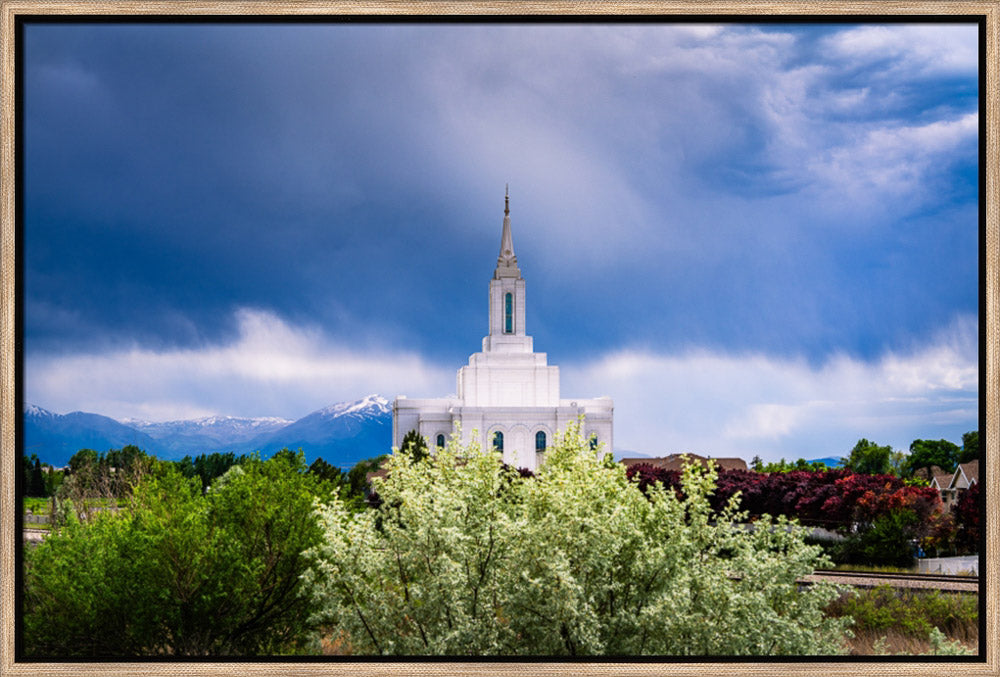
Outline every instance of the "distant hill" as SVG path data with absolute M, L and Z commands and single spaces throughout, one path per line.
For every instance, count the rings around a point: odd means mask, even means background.
M 830 468 L 834 468 L 840 466 L 841 461 L 841 457 L 824 457 L 826 458 L 812 459 L 807 462 L 811 463 L 818 462 L 823 464 Z
M 304 449 L 308 463 L 318 456 L 330 463 L 344 468 L 352 466 L 361 460 L 390 452 L 392 444 L 392 412 L 387 399 L 377 395 L 371 395 L 352 403 L 339 403 L 314 412 L 275 431 L 258 435 L 251 440 L 250 446 L 268 454 L 286 447 L 293 450 Z
M 302 448 L 309 463 L 319 456 L 331 464 L 347 468 L 361 460 L 389 452 L 391 448 L 392 416 L 388 400 L 378 395 L 370 395 L 357 401 L 334 404 L 295 421 L 271 417 L 259 418 L 215 417 L 165 422 L 150 422 L 132 419 L 117 420 L 97 414 L 78 412 L 60 415 L 33 405 L 26 405 L 24 412 L 25 453 L 36 453 L 42 461 L 58 467 L 66 464 L 71 456 L 83 447 L 101 451 L 133 444 L 162 459 L 177 460 L 187 455 L 232 451 L 238 454 L 259 451 L 265 456 L 286 447 L 295 450 Z
M 87 448 L 103 451 L 132 444 L 159 456 L 163 449 L 150 435 L 105 416 L 91 413 L 77 412 L 62 415 L 54 413 L 33 405 L 27 405 L 24 412 L 24 443 L 26 455 L 36 454 L 43 462 L 59 467 L 67 464 L 70 457 L 80 449 Z
M 213 416 L 198 419 L 163 422 L 149 422 L 132 419 L 124 419 L 119 421 L 124 425 L 131 427 L 152 437 L 157 443 L 159 448 L 164 450 L 172 456 L 177 454 L 181 457 L 197 449 L 199 453 L 206 453 L 230 451 L 234 445 L 243 445 L 251 442 L 254 438 L 277 431 L 294 422 L 287 419 L 271 417 L 261 418 L 241 418 L 229 416 Z
M 621 449 L 615 449 L 613 453 L 613 457 L 615 461 L 620 461 L 624 458 L 654 458 L 648 454 L 639 452 Z

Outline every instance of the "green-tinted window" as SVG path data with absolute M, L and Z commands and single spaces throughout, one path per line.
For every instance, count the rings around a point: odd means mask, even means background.
M 594 450 L 597 449 L 598 445 L 598 439 L 596 434 L 595 434 L 591 436 L 589 441 L 590 445 L 590 449 Z
M 503 452 L 504 448 L 504 437 L 502 432 L 496 431 L 493 437 L 493 447 L 495 451 Z
M 536 452 L 544 452 L 546 449 L 546 435 L 544 431 L 537 431 L 535 438 Z
M 443 434 L 438 434 L 436 440 L 436 445 L 439 447 L 444 447 L 445 445 L 445 438 Z
M 505 324 L 504 333 L 513 333 L 513 301 L 511 292 L 505 295 Z

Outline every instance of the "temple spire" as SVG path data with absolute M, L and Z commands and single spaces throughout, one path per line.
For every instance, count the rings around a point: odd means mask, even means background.
M 520 272 L 517 266 L 517 259 L 514 253 L 510 224 L 509 207 L 509 186 L 505 190 L 505 204 L 501 243 L 496 269 L 494 277 L 498 278 L 505 277 L 511 277 L 520 278 Z

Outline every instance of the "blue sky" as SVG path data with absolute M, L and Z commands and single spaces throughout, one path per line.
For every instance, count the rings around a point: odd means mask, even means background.
M 860 436 L 905 449 L 914 438 L 953 439 L 978 426 L 978 44 L 975 24 L 645 24 L 205 24 L 34 24 L 24 30 L 25 399 L 46 409 L 165 420 L 216 414 L 297 418 L 323 406 L 373 393 L 436 397 L 455 392 L 455 373 L 487 332 L 487 287 L 499 246 L 504 187 L 509 182 L 514 247 L 527 285 L 527 331 L 561 370 L 563 397 L 613 396 L 616 447 L 654 455 L 682 451 L 772 459 L 844 455 Z

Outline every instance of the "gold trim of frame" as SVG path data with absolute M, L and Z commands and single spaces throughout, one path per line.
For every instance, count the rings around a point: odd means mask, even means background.
M 270 1 L 220 0 L 98 1 L 90 0 L 0 0 L 0 259 L 0 516 L 0 676 L 136 675 L 431 675 L 492 676 L 511 674 L 568 677 L 572 675 L 640 676 L 663 675 L 812 675 L 816 676 L 893 675 L 1000 675 L 1000 592 L 997 567 L 1000 562 L 1000 475 L 998 407 L 1000 400 L 1000 334 L 1000 179 L 1000 89 L 997 84 L 1000 73 L 1000 0 L 974 2 L 950 1 L 740 1 L 720 2 L 674 1 L 482 0 L 300 0 Z M 300 662 L 34 663 L 14 661 L 14 529 L 16 453 L 15 446 L 15 378 L 14 293 L 15 289 L 14 26 L 18 15 L 151 15 L 172 15 L 469 15 L 651 15 L 678 14 L 762 16 L 767 15 L 980 15 L 986 18 L 987 41 L 985 102 L 986 240 L 985 318 L 986 388 L 979 396 L 986 398 L 986 473 L 987 524 L 985 585 L 986 628 L 980 643 L 986 647 L 986 663 L 869 662 L 681 663 L 659 662 L 490 662 Z

